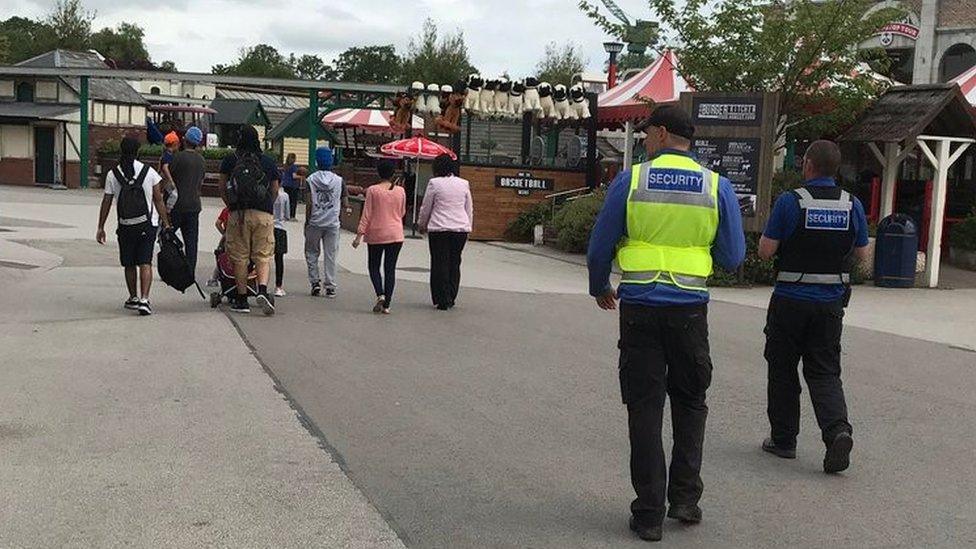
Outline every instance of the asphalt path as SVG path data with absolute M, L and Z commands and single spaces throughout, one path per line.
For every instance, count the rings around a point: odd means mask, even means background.
M 616 316 L 598 311 L 590 299 L 580 295 L 529 294 L 463 288 L 458 308 L 447 313 L 431 309 L 427 285 L 401 282 L 392 317 L 372 315 L 372 290 L 366 277 L 344 272 L 337 301 L 294 294 L 281 300 L 277 317 L 237 316 L 232 318 L 257 355 L 328 442 L 352 479 L 410 547 L 641 547 L 627 528 L 630 491 L 625 409 L 620 403 L 616 364 Z M 798 461 L 783 461 L 761 453 L 758 446 L 765 433 L 765 364 L 762 358 L 763 309 L 713 302 L 710 313 L 713 374 L 703 473 L 705 522 L 692 529 L 666 523 L 665 542 L 671 547 L 951 547 L 976 545 L 976 403 L 976 353 L 864 329 L 847 328 L 844 339 L 844 376 L 856 440 L 851 471 L 831 477 L 820 472 L 823 447 L 805 395 Z M 289 261 L 289 280 L 298 280 L 298 261 Z

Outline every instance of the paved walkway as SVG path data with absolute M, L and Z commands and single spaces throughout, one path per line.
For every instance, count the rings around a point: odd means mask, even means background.
M 286 284 L 291 292 L 275 318 L 226 316 L 210 311 L 199 299 L 156 286 L 154 318 L 133 318 L 119 309 L 124 290 L 113 247 L 93 243 L 97 193 L 0 188 L 0 277 L 13 283 L 0 286 L 0 402 L 13 403 L 0 409 L 0 483 L 13 487 L 0 502 L 0 546 L 250 546 L 392 547 L 640 547 L 625 527 L 630 490 L 626 466 L 626 424 L 615 373 L 615 315 L 597 312 L 586 292 L 585 268 L 562 257 L 543 257 L 475 242 L 465 251 L 464 288 L 458 310 L 441 314 L 428 306 L 426 242 L 408 240 L 403 253 L 400 288 L 392 317 L 372 316 L 364 249 L 353 250 L 343 235 L 339 300 L 311 299 L 305 289 L 301 224 L 291 225 Z M 766 429 L 761 334 L 768 289 L 717 291 L 710 315 L 714 368 L 705 456 L 705 524 L 688 530 L 668 522 L 666 544 L 676 547 L 956 547 L 976 544 L 976 484 L 969 457 L 976 452 L 973 359 L 976 296 L 971 290 L 890 292 L 859 287 L 845 333 L 845 376 L 856 440 L 854 466 L 847 474 L 825 478 L 819 470 L 822 449 L 809 405 L 804 401 L 799 460 L 785 463 L 763 454 L 756 448 Z M 206 201 L 199 276 L 209 274 L 216 203 Z
M 403 547 L 396 534 L 343 472 L 318 430 L 309 424 L 295 403 L 289 402 L 226 316 L 211 311 L 199 297 L 181 296 L 157 282 L 153 296 L 158 315 L 142 319 L 120 309 L 125 292 L 115 246 L 99 246 L 93 241 L 98 198 L 95 193 L 0 189 L 0 320 L 0 487 L 0 547 Z

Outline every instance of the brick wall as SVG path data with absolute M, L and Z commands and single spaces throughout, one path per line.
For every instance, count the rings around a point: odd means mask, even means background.
M 64 184 L 68 187 L 73 189 L 80 187 L 80 180 L 79 176 L 80 172 L 80 161 L 68 161 L 64 163 Z
M 940 0 L 938 15 L 938 27 L 976 27 L 976 1 L 972 0 Z
M 120 140 L 126 136 L 131 136 L 143 141 L 145 131 L 143 127 L 131 126 L 108 126 L 89 124 L 89 177 L 95 175 L 95 167 L 97 160 L 98 149 L 106 142 L 112 140 Z
M 585 173 L 564 171 L 531 169 L 486 167 L 480 166 L 461 166 L 461 177 L 469 180 L 474 204 L 474 217 L 475 221 L 471 238 L 477 240 L 503 240 L 509 223 L 522 212 L 545 200 L 546 195 L 580 188 L 586 185 Z M 521 172 L 528 172 L 537 178 L 550 178 L 554 180 L 554 191 L 533 191 L 529 196 L 521 196 L 513 189 L 496 187 L 496 176 L 514 176 Z
M 34 185 L 34 160 L 30 158 L 5 158 L 0 160 L 0 183 L 18 185 Z

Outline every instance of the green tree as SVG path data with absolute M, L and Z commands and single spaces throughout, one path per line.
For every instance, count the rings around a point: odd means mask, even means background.
M 674 31 L 673 39 L 683 76 L 699 91 L 779 91 L 779 113 L 784 119 L 777 135 L 807 138 L 834 133 L 853 121 L 858 114 L 885 89 L 885 83 L 865 70 L 864 62 L 869 59 L 884 63 L 884 51 L 864 52 L 859 46 L 875 34 L 883 24 L 902 14 L 888 8 L 864 15 L 873 2 L 869 0 L 838 0 L 787 2 L 769 2 L 765 0 L 722 0 L 716 4 L 703 0 L 649 0 L 649 4 L 665 27 Z
M 0 36 L 5 37 L 8 45 L 7 63 L 17 63 L 55 48 L 54 31 L 44 23 L 22 17 L 15 16 L 0 22 Z
M 335 70 L 324 62 L 319 56 L 315 55 L 306 54 L 296 58 L 292 57 L 292 65 L 298 78 L 315 80 L 324 79 L 335 79 Z
M 5 34 L 0 34 L 0 63 L 4 64 L 8 64 L 10 61 L 10 47 L 8 38 Z
M 463 32 L 459 31 L 439 37 L 437 27 L 429 17 L 424 23 L 420 36 L 410 40 L 406 54 L 403 59 L 403 82 L 419 81 L 426 83 L 453 84 L 478 71 L 471 64 Z
M 621 72 L 632 69 L 643 69 L 652 64 L 655 59 L 651 54 L 637 54 L 626 52 L 618 56 L 618 71 Z
M 169 60 L 166 60 L 159 64 L 158 69 L 163 72 L 178 72 L 176 66 L 174 62 Z
M 261 44 L 248 48 L 241 49 L 237 62 L 231 65 L 214 65 L 211 71 L 215 74 L 277 78 L 295 78 L 295 72 L 289 61 L 275 47 L 265 44 Z
M 144 30 L 137 25 L 123 22 L 118 25 L 116 29 L 104 28 L 95 33 L 91 37 L 91 46 L 103 56 L 113 61 L 119 69 L 150 69 L 154 68 L 144 42 Z
M 570 85 L 574 75 L 583 72 L 587 62 L 582 56 L 580 48 L 576 44 L 566 43 L 560 48 L 554 41 L 546 45 L 544 58 L 536 65 L 537 76 L 541 82 L 548 82 L 555 86 L 557 84 Z
M 91 39 L 92 23 L 95 17 L 95 11 L 86 11 L 79 0 L 57 0 L 52 11 L 44 22 L 52 29 L 56 47 L 72 50 L 85 51 L 90 48 Z
M 338 78 L 344 81 L 355 82 L 392 84 L 401 82 L 401 62 L 392 44 L 382 46 L 353 47 L 346 50 L 333 62 Z

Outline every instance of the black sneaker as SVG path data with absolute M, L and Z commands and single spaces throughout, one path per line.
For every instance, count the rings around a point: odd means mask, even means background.
M 333 299 L 337 297 L 337 292 L 335 288 L 326 288 L 325 295 L 326 298 Z
M 321 293 L 321 287 L 319 283 L 313 283 L 311 286 L 311 292 L 310 292 L 312 296 L 319 296 Z
M 150 303 L 148 299 L 139 300 L 137 308 L 138 311 L 141 316 L 148 316 L 152 315 L 152 311 Z
M 243 297 L 238 297 L 232 300 L 230 310 L 237 313 L 246 314 L 250 313 L 250 308 L 248 304 L 247 299 Z
M 697 505 L 693 504 L 691 505 L 671 505 L 668 510 L 667 517 L 670 518 L 675 519 L 686 525 L 699 524 L 702 520 L 702 509 Z
M 133 296 L 128 299 L 124 302 L 124 308 L 130 310 L 138 310 L 139 305 L 140 301 L 139 298 Z
M 824 457 L 823 466 L 824 472 L 829 474 L 836 473 L 846 470 L 849 466 L 850 462 L 850 456 L 853 446 L 853 439 L 850 433 L 844 432 L 840 432 L 828 446 Z
M 768 438 L 763 441 L 762 446 L 763 451 L 770 453 L 784 459 L 796 459 L 796 452 L 795 448 L 784 448 L 776 445 L 771 438 Z
M 256 301 L 257 305 L 260 306 L 263 312 L 267 316 L 274 315 L 275 311 L 275 307 L 273 298 L 265 294 L 261 294 L 257 296 Z
M 631 516 L 629 524 L 630 529 L 642 540 L 653 542 L 659 541 L 663 538 L 662 525 L 652 526 L 646 526 L 639 524 L 635 517 Z

